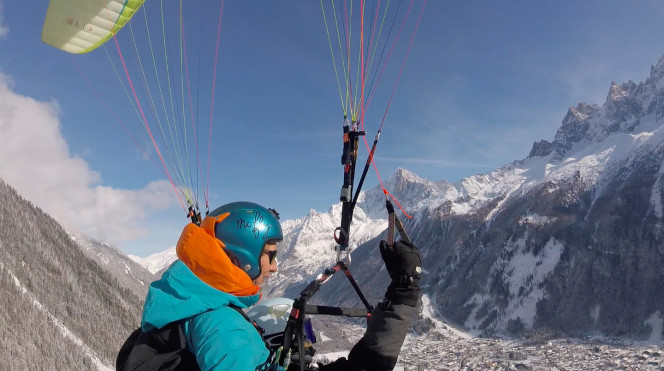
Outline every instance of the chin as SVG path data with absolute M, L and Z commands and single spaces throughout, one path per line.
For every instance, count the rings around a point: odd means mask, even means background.
M 267 283 L 269 277 L 262 277 L 256 284 L 259 286 L 261 286 L 265 284 L 266 283 Z

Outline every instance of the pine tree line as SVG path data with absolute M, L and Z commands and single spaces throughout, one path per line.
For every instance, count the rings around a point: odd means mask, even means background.
M 31 293 L 38 302 L 108 365 L 113 365 L 117 351 L 129 333 L 139 325 L 143 299 L 117 281 L 109 272 L 87 257 L 55 220 L 18 195 L 0 179 L 0 261 L 5 268 L 0 273 L 0 291 L 2 327 L 0 331 L 0 359 L 10 360 L 8 364 L 3 364 L 1 368 L 13 370 L 36 369 L 95 369 L 94 365 L 70 339 L 65 338 L 54 324 L 16 287 L 9 272 Z

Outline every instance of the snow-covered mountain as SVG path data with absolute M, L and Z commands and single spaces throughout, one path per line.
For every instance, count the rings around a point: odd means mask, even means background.
M 485 332 L 517 332 L 535 327 L 550 327 L 572 333 L 596 331 L 609 334 L 648 338 L 652 329 L 661 328 L 664 299 L 659 283 L 664 279 L 662 240 L 662 215 L 664 140 L 664 59 L 660 59 L 645 82 L 612 83 L 605 104 L 601 107 L 583 104 L 570 108 L 553 142 L 542 141 L 535 143 L 529 157 L 487 174 L 471 177 L 455 185 L 459 198 L 450 197 L 438 207 L 422 209 L 420 222 L 412 225 L 421 245 L 431 244 L 424 255 L 439 263 L 430 267 L 429 283 L 437 285 L 428 291 L 440 312 L 472 329 Z
M 472 176 L 455 183 L 423 179 L 401 168 L 384 184 L 414 219 L 404 221 L 411 238 L 422 248 L 424 269 L 424 312 L 444 318 L 477 333 L 518 334 L 531 329 L 548 328 L 574 334 L 594 332 L 637 338 L 661 339 L 664 294 L 660 288 L 664 280 L 663 215 L 664 179 L 664 61 L 663 57 L 644 82 L 611 83 L 606 102 L 601 107 L 584 103 L 569 108 L 553 141 L 536 141 L 528 157 L 488 173 Z M 280 270 L 265 288 L 267 296 L 297 297 L 302 288 L 318 274 L 335 262 L 333 231 L 340 223 L 341 203 L 333 205 L 327 212 L 311 211 L 301 219 L 283 221 L 285 236 L 280 253 Z M 380 300 L 388 280 L 376 247 L 388 224 L 383 190 L 376 187 L 361 194 L 351 228 L 352 270 L 371 302 Z M 341 275 L 326 284 L 313 300 L 330 304 L 357 303 L 354 292 Z
M 426 273 L 424 281 L 427 310 L 478 333 L 519 333 L 530 329 L 546 327 L 575 334 L 593 332 L 642 338 L 662 338 L 661 330 L 656 334 L 651 330 L 661 328 L 664 299 L 660 284 L 664 281 L 664 251 L 662 247 L 664 132 L 664 58 L 654 67 L 645 82 L 612 83 L 603 107 L 582 103 L 569 109 L 553 141 L 537 141 L 528 157 L 486 174 L 476 175 L 451 184 L 444 181 L 432 182 L 401 169 L 385 185 L 415 218 L 404 221 L 411 237 L 422 249 Z M 287 232 L 282 270 L 271 283 L 271 293 L 296 297 L 303 286 L 301 280 L 309 281 L 324 267 L 334 263 L 332 231 L 340 219 L 340 205 L 335 205 L 326 213 L 311 212 L 304 218 L 283 223 Z M 352 229 L 355 263 L 351 269 L 373 299 L 379 298 L 387 282 L 376 246 L 386 227 L 383 190 L 374 189 L 366 192 L 358 205 Z M 320 290 L 320 300 L 347 304 L 355 294 L 341 278 Z
M 325 269 L 331 267 L 338 259 L 332 232 L 339 224 L 341 219 L 342 203 L 337 203 L 324 213 L 312 210 L 303 219 L 283 221 L 284 240 L 279 251 L 283 251 L 279 265 L 280 271 L 272 276 L 266 288 L 268 296 L 281 296 L 296 297 L 302 288 Z M 355 209 L 352 223 L 350 245 L 351 251 L 351 272 L 357 267 L 365 271 L 367 260 L 371 261 L 371 270 L 375 272 L 383 269 L 379 255 L 365 256 L 370 253 L 366 246 L 377 246 L 376 238 L 384 233 L 387 227 L 387 212 L 385 206 L 385 197 L 382 189 L 378 187 L 361 193 Z M 399 169 L 385 183 L 386 188 L 394 195 L 405 210 L 416 210 L 429 202 L 435 202 L 451 187 L 446 181 L 432 182 L 422 178 L 404 169 Z M 385 286 L 381 284 L 369 296 L 376 300 L 381 299 Z
M 153 274 L 156 274 L 169 266 L 173 262 L 177 259 L 176 250 L 175 246 L 168 249 L 158 253 L 152 254 L 146 257 L 141 257 L 133 255 L 128 255 L 130 258 L 145 268 Z

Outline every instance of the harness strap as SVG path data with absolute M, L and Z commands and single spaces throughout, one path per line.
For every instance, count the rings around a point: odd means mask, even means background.
M 341 158 L 341 163 L 344 167 L 344 178 L 340 196 L 340 200 L 342 204 L 341 226 L 335 229 L 335 240 L 339 245 L 339 251 L 345 251 L 349 245 L 349 241 L 350 225 L 352 221 L 354 204 L 353 201 L 353 190 L 355 174 L 355 169 L 357 157 L 359 137 L 365 135 L 366 132 L 357 130 L 357 122 L 350 123 L 345 116 L 343 128 L 343 152 Z
M 369 313 L 373 310 L 373 308 L 368 301 L 362 292 L 359 286 L 351 273 L 348 269 L 348 267 L 343 263 L 341 262 L 337 264 L 341 264 L 341 269 L 344 273 L 353 287 Z
M 233 304 L 229 304 L 229 307 L 235 310 L 245 318 L 248 322 L 252 324 L 259 334 L 269 352 L 268 357 L 265 362 L 257 367 L 257 370 L 268 370 L 271 365 L 279 361 L 277 353 L 272 350 L 269 344 L 264 337 L 265 330 L 256 323 L 255 321 L 251 320 L 241 308 Z
M 337 307 L 318 305 L 314 305 L 306 304 L 306 314 L 313 314 L 330 315 L 352 317 L 367 317 L 368 313 L 365 309 L 348 308 L 342 307 Z

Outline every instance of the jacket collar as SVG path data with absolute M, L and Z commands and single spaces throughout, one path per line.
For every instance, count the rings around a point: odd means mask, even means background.
M 223 243 L 214 236 L 214 225 L 229 215 L 223 214 L 215 217 L 210 216 L 206 217 L 200 227 L 191 222 L 185 227 L 177 244 L 176 251 L 178 258 L 200 279 L 209 285 L 224 292 L 237 296 L 248 296 L 257 294 L 260 290 L 259 286 L 255 285 L 247 273 L 240 268 L 233 264 L 223 249 Z

